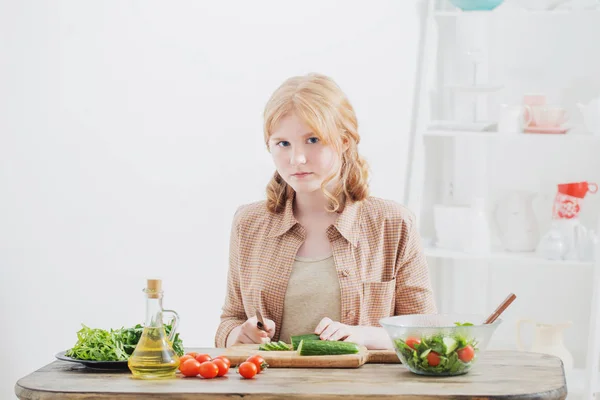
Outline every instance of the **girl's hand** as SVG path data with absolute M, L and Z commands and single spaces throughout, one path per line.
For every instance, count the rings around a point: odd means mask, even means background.
M 274 321 L 265 318 L 264 321 L 268 331 L 266 332 L 257 328 L 257 317 L 251 317 L 239 327 L 239 329 L 237 338 L 233 344 L 262 344 L 270 341 L 270 339 L 274 336 L 275 330 L 275 325 Z
M 321 340 L 338 341 L 345 341 L 355 343 L 359 345 L 364 345 L 365 343 L 361 327 L 359 326 L 352 326 L 333 321 L 329 318 L 325 317 L 320 322 L 315 329 L 314 333 L 320 336 Z

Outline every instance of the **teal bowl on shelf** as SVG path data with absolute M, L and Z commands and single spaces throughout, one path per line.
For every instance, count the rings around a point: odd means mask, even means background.
M 505 0 L 449 0 L 451 4 L 455 6 L 464 11 L 489 11 L 494 9 L 500 5 Z

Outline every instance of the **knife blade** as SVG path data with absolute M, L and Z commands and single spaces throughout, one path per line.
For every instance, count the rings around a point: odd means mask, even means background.
M 256 312 L 256 316 L 258 321 L 257 323 L 257 327 L 258 329 L 263 331 L 268 332 L 261 313 L 259 309 L 257 307 Z

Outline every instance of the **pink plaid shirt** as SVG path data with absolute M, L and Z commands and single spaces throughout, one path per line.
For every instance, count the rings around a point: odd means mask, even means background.
M 331 244 L 341 291 L 341 322 L 350 325 L 378 326 L 381 318 L 394 315 L 436 313 L 436 308 L 432 291 L 426 259 L 422 249 L 414 215 L 403 206 L 392 201 L 371 197 L 361 201 L 347 204 L 334 225 L 328 228 L 327 235 Z M 235 214 L 231 233 L 229 266 L 226 296 L 222 310 L 221 321 L 216 333 L 215 341 L 216 347 L 225 347 L 229 332 L 256 314 L 254 310 L 259 309 L 265 318 L 273 320 L 277 326 L 273 340 L 279 340 L 285 294 L 295 257 L 306 236 L 305 230 L 294 217 L 292 207 L 293 199 L 289 199 L 283 212 L 276 215 L 269 212 L 264 201 L 241 206 Z

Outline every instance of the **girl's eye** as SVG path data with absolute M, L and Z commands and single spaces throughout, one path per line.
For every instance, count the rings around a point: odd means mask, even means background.
M 312 144 L 315 144 L 319 142 L 319 138 L 315 137 L 312 137 L 308 139 L 308 142 Z
M 287 141 L 281 141 L 277 143 L 277 146 L 284 147 L 286 147 L 290 145 L 291 144 Z

